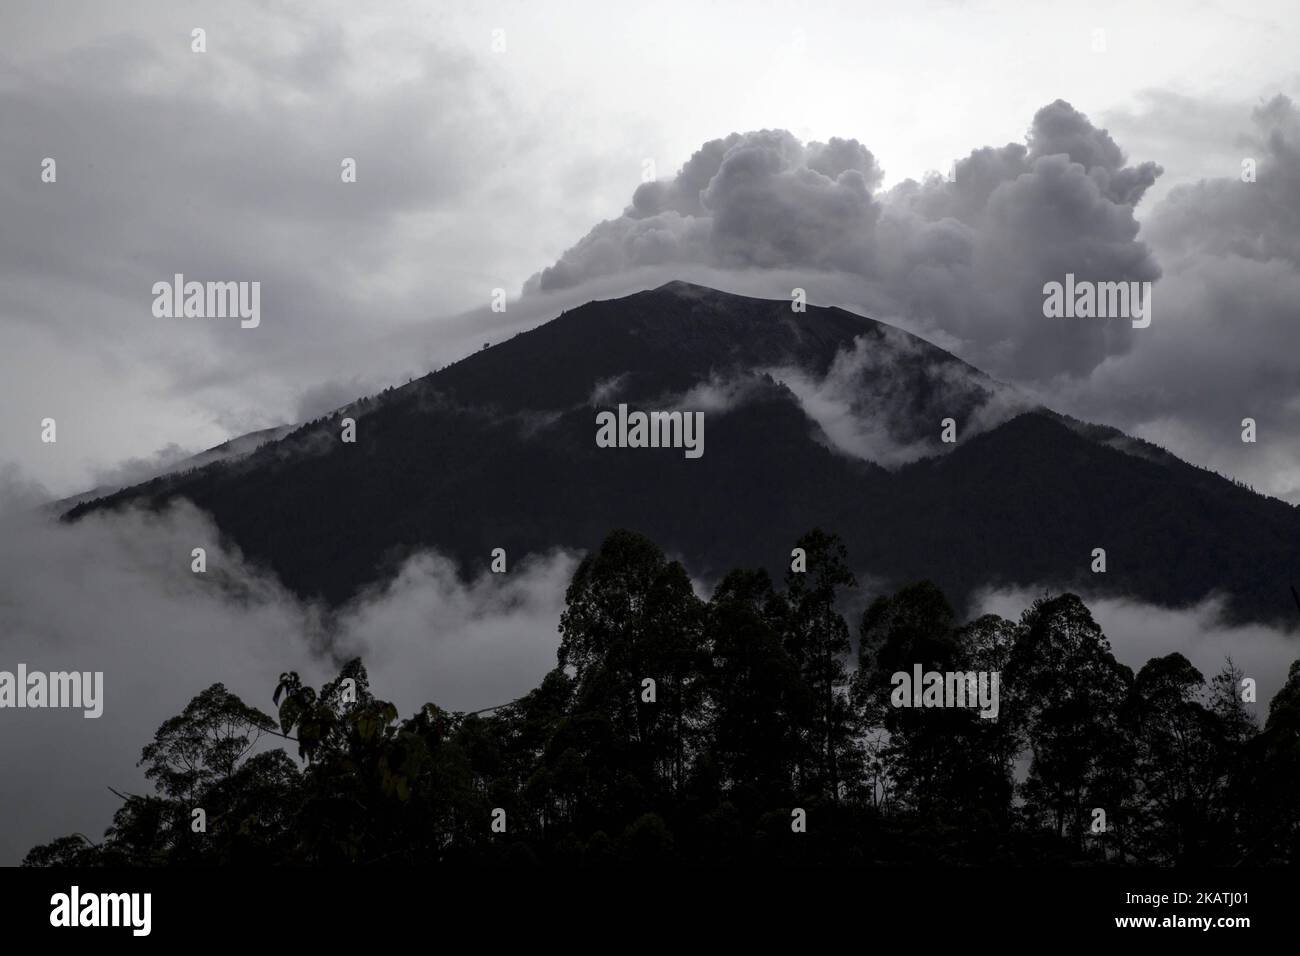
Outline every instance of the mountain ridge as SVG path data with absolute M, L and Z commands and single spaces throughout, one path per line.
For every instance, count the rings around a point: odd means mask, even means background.
M 637 529 L 685 559 L 691 572 L 705 578 L 757 563 L 782 574 L 794 539 L 814 525 L 843 535 L 856 566 L 887 582 L 930 577 L 960 600 L 987 586 L 1072 586 L 1180 607 L 1221 594 L 1233 620 L 1290 620 L 1288 581 L 1300 568 L 1300 514 L 1285 503 L 1266 498 L 1108 427 L 1084 423 L 1040 407 L 1012 408 L 981 427 L 974 424 L 1006 387 L 937 346 L 865 316 L 816 305 L 796 314 L 789 301 L 748 298 L 676 281 L 618 299 L 595 300 L 409 384 L 364 398 L 231 461 L 160 478 L 72 508 L 65 519 L 133 503 L 156 508 L 183 496 L 211 514 L 224 535 L 301 597 L 339 606 L 392 575 L 407 555 L 430 547 L 450 555 L 467 575 L 485 570 L 492 548 L 504 547 L 511 561 L 559 547 L 590 550 L 615 526 Z M 664 449 L 596 449 L 594 412 L 621 402 L 649 408 L 693 401 L 706 405 L 706 454 L 696 462 Z M 873 447 L 907 452 L 892 469 L 869 459 Z M 339 421 L 345 414 L 357 420 L 357 444 L 339 441 Z M 956 445 L 939 442 L 940 420 L 950 416 L 959 424 Z M 1093 547 L 1107 548 L 1107 574 L 1088 572 Z

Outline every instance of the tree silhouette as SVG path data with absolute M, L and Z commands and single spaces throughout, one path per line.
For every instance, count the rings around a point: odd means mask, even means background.
M 856 669 L 851 676 L 843 597 L 855 583 L 843 544 L 820 530 L 801 537 L 808 571 L 792 571 L 779 591 L 763 570 L 732 570 L 702 602 L 682 568 L 641 535 L 619 530 L 579 564 L 566 595 L 556 665 L 531 692 L 506 705 L 467 715 L 427 704 L 406 718 L 373 691 L 361 660 L 350 660 L 319 690 L 289 671 L 273 689 L 274 719 L 216 684 L 202 691 L 143 748 L 141 764 L 156 793 L 126 795 L 100 842 L 76 833 L 33 848 L 23 862 L 31 866 L 434 864 L 459 866 L 709 864 L 979 863 L 1108 862 L 1170 865 L 1293 862 L 1300 850 L 1300 661 L 1272 701 L 1262 730 L 1241 693 L 1243 674 L 1230 660 L 1210 683 L 1179 653 L 1153 659 L 1135 674 L 1117 662 L 1085 604 L 1072 593 L 1038 599 L 1014 622 L 989 614 L 962 625 L 940 589 L 925 581 L 876 597 L 861 615 Z M 969 706 L 896 707 L 892 675 L 921 670 L 1001 675 L 997 718 Z M 191 824 L 201 808 L 207 827 Z

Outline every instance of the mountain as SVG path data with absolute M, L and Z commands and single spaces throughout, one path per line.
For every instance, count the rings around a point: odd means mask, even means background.
M 677 282 L 615 300 L 592 302 L 417 381 L 352 404 L 238 457 L 161 478 L 70 508 L 66 520 L 132 503 L 156 507 L 183 496 L 211 514 L 224 535 L 299 595 L 335 606 L 386 580 L 413 552 L 434 547 L 475 575 L 487 568 L 493 548 L 505 548 L 513 568 L 524 556 L 557 548 L 591 549 L 614 527 L 641 531 L 703 578 L 757 564 L 783 575 L 795 538 L 815 525 L 842 535 L 855 566 L 884 585 L 929 577 L 958 601 L 985 585 L 1066 586 L 1180 607 L 1220 593 L 1232 620 L 1291 621 L 1289 581 L 1300 577 L 1300 509 L 1257 494 L 1137 439 L 1026 404 L 1011 390 L 925 340 L 848 311 L 749 298 Z M 690 460 L 680 448 L 601 448 L 596 445 L 596 413 L 623 403 L 632 409 L 704 411 L 704 455 Z M 1107 549 L 1107 573 L 1091 574 L 1092 549 Z M 957 443 L 940 442 L 941 421 L 954 419 Z M 356 443 L 340 440 L 344 417 L 356 419 Z

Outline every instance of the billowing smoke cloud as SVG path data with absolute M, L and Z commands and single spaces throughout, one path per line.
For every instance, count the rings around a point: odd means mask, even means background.
M 1300 114 L 1292 100 L 1279 96 L 1253 110 L 1255 133 L 1229 175 L 1177 187 L 1155 209 L 1145 229 L 1165 271 L 1157 289 L 1157 317 L 1132 353 L 1107 360 L 1086 381 L 1054 381 L 1044 397 L 1072 414 L 1126 428 L 1193 461 L 1243 480 L 1260 490 L 1300 503 L 1300 349 L 1294 343 L 1300 288 Z M 1242 442 L 1242 419 L 1256 420 L 1257 442 Z M 1155 126 L 1164 121 L 1158 114 L 1146 118 Z
M 678 277 L 732 291 L 782 299 L 801 286 L 817 304 L 838 305 L 905 327 L 1062 412 L 1126 430 L 1270 494 L 1300 503 L 1300 349 L 1291 347 L 1300 283 L 1300 116 L 1291 100 L 1280 95 L 1249 111 L 1256 133 L 1243 142 L 1236 123 L 1223 131 L 1222 150 L 1242 153 L 1223 176 L 1174 187 L 1140 227 L 1134 209 L 1162 170 L 1154 163 L 1129 164 L 1115 139 L 1061 100 L 1038 110 L 1024 143 L 977 149 L 955 164 L 952 179 L 934 175 L 880 192 L 877 160 L 856 140 L 803 145 L 783 131 L 737 134 L 707 143 L 672 180 L 641 185 L 621 217 L 602 223 L 529 283 L 524 302 L 578 291 L 620 294 Z M 1050 320 L 1042 314 L 1042 286 L 1069 273 L 1098 281 L 1154 281 L 1155 314 L 1151 328 L 1136 330 L 1126 321 Z M 881 429 L 848 413 L 854 397 L 830 383 L 805 382 L 794 374 L 785 380 L 845 451 L 876 449 L 905 461 L 917 450 L 872 436 Z M 1181 129 L 1185 100 L 1146 96 L 1144 113 L 1126 118 L 1128 128 Z M 1241 441 L 1242 419 L 1256 420 L 1258 442 Z
M 963 356 L 993 373 L 1032 379 L 1086 374 L 1109 355 L 1124 353 L 1131 345 L 1132 328 L 1124 322 L 1051 322 L 1042 315 L 1042 286 L 1067 274 L 1098 281 L 1153 281 L 1160 272 L 1146 244 L 1139 240 L 1134 208 L 1161 170 L 1154 162 L 1128 166 L 1119 145 L 1066 102 L 1056 101 L 1036 113 L 1026 143 L 979 149 L 955 164 L 954 176 L 905 181 L 886 193 L 876 193 L 883 174 L 870 150 L 854 139 L 802 144 L 788 132 L 767 130 L 710 141 L 670 181 L 641 184 L 621 217 L 603 222 L 525 286 L 528 291 L 550 291 L 638 268 L 692 263 L 723 269 L 796 269 L 856 275 L 866 281 L 875 316 L 903 315 L 912 326 L 963 342 Z
M 367 663 L 375 691 L 407 714 L 429 700 L 451 709 L 474 710 L 501 704 L 533 688 L 554 662 L 565 585 L 574 567 L 573 556 L 559 554 L 461 583 L 449 563 L 429 553 L 413 557 L 393 582 L 328 619 L 285 592 L 271 577 L 223 550 L 212 522 L 186 503 L 160 516 L 141 513 L 91 516 L 71 526 L 12 511 L 0 520 L 0 670 L 13 671 L 21 661 L 32 670 L 104 671 L 104 715 L 87 720 L 79 710 L 0 710 L 0 807 L 0 864 L 16 864 L 32 845 L 78 830 L 97 840 L 120 801 L 106 788 L 136 793 L 152 792 L 135 762 L 157 728 L 201 690 L 219 680 L 252 705 L 274 714 L 270 697 L 279 674 L 293 668 L 315 685 L 335 674 L 338 661 L 359 654 Z M 191 549 L 201 546 L 208 550 L 208 573 L 191 572 Z

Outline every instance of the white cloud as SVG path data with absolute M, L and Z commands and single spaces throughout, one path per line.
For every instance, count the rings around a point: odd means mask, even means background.
M 218 533 L 207 518 L 184 502 L 164 514 L 98 514 L 69 526 L 21 512 L 0 518 L 0 669 L 12 671 L 20 661 L 33 670 L 104 671 L 104 716 L 85 720 L 80 711 L 7 709 L 0 714 L 0 804 L 7 808 L 0 826 L 0 863 L 15 864 L 32 845 L 78 830 L 98 839 L 118 802 L 106 787 L 137 793 L 152 791 L 135 762 L 157 728 L 204 688 L 219 680 L 253 706 L 274 714 L 270 698 L 280 672 L 297 669 L 314 686 L 333 676 L 340 660 L 359 654 L 367 664 L 376 695 L 394 701 L 404 716 L 430 700 L 450 709 L 474 710 L 503 703 L 532 689 L 554 662 L 565 585 L 575 558 L 561 554 L 524 563 L 507 573 L 460 583 L 448 561 L 429 554 L 414 556 L 392 583 L 325 620 L 235 554 L 222 553 Z M 191 548 L 208 548 L 208 574 L 191 572 Z

